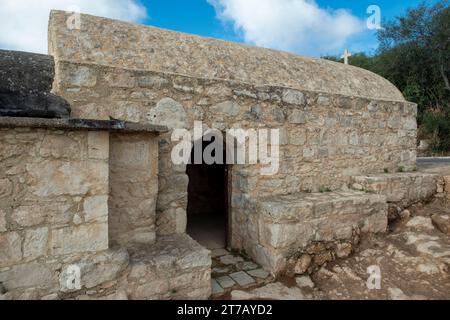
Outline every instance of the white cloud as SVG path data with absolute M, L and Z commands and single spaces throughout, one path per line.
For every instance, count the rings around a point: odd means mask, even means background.
M 47 37 L 48 21 L 50 10 L 55 9 L 72 11 L 74 6 L 79 8 L 81 12 L 106 17 L 133 22 L 137 22 L 141 21 L 147 17 L 147 12 L 145 7 L 135 0 L 27 0 L 0 0 L 0 48 L 5 49 L 18 50 L 45 53 L 47 52 Z
M 232 23 L 236 32 L 241 34 L 245 42 L 259 46 L 300 53 L 304 55 L 318 55 L 337 52 L 343 48 L 351 37 L 361 33 L 364 29 L 364 22 L 352 15 L 349 11 L 341 9 L 337 10 L 325 9 L 319 7 L 314 0 L 206 0 L 216 8 L 217 15 L 222 21 Z

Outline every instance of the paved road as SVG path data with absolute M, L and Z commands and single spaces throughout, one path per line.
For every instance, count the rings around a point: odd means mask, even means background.
M 439 158 L 436 157 L 432 158 L 418 158 L 417 161 L 417 165 L 421 171 L 430 172 L 440 173 L 445 172 L 450 172 L 450 157 L 443 157 Z

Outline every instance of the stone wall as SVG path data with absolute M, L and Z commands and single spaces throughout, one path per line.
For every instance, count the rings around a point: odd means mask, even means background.
M 208 126 L 222 130 L 235 127 L 248 128 L 277 128 L 281 130 L 280 167 L 278 174 L 271 176 L 261 176 L 259 165 L 233 166 L 232 190 L 234 219 L 236 223 L 246 218 L 236 216 L 238 208 L 243 206 L 247 198 L 277 194 L 287 194 L 305 191 L 316 192 L 325 187 L 336 190 L 350 183 L 350 176 L 396 170 L 401 166 L 407 170 L 415 167 L 416 115 L 416 105 L 406 102 L 393 102 L 311 92 L 302 92 L 287 88 L 253 86 L 241 83 L 216 80 L 206 80 L 165 74 L 59 61 L 55 91 L 72 102 L 73 115 L 77 117 L 106 119 L 110 117 L 145 123 L 152 122 L 166 125 L 170 128 L 178 127 L 191 129 L 195 120 L 202 121 Z M 160 138 L 158 216 L 158 231 L 162 234 L 181 233 L 185 232 L 187 189 L 188 182 L 185 166 L 173 166 L 170 156 L 173 145 L 168 134 Z
M 8 291 L 36 288 L 45 292 L 59 291 L 59 274 L 62 266 L 84 255 L 106 251 L 108 247 L 108 183 L 109 133 L 92 131 L 74 132 L 58 130 L 30 129 L 0 129 L 0 280 Z
M 130 243 L 142 243 L 151 244 L 155 242 L 156 236 L 156 225 L 155 212 L 158 187 L 158 140 L 152 134 L 128 134 L 112 133 L 110 139 L 111 143 L 110 160 L 110 174 L 109 225 L 110 239 L 112 243 L 126 246 Z

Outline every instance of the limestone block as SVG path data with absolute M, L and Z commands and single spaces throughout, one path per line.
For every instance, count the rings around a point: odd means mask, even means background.
M 6 213 L 6 211 L 4 209 L 0 208 L 0 233 L 3 232 L 7 231 Z
M 307 113 L 300 110 L 293 110 L 291 114 L 289 115 L 288 120 L 291 124 L 303 124 L 307 123 Z
M 57 196 L 64 195 L 83 195 L 88 193 L 95 194 L 106 194 L 108 191 L 108 180 L 109 176 L 108 163 L 100 161 L 78 162 L 68 162 L 57 160 L 48 160 L 37 163 L 32 163 L 27 165 L 27 170 L 33 180 L 30 190 L 35 195 L 39 197 Z
M 108 84 L 109 87 L 116 88 L 132 88 L 135 86 L 136 82 L 135 78 L 133 77 L 131 73 L 127 72 L 121 72 L 117 73 L 111 73 L 106 76 L 105 79 Z
M 87 222 L 107 222 L 108 212 L 108 196 L 104 195 L 102 196 L 94 196 L 86 198 L 84 201 L 83 210 L 84 208 L 85 220 Z
M 51 232 L 51 246 L 52 254 L 57 255 L 63 255 L 84 252 L 90 252 L 106 250 L 108 247 L 108 226 L 105 222 L 101 224 L 95 224 L 83 225 L 75 227 L 69 227 L 53 230 Z
M 49 232 L 48 227 L 39 228 L 34 230 L 27 230 L 25 234 L 25 239 L 23 249 L 23 254 L 25 259 L 36 258 L 46 255 L 47 251 L 48 236 Z
M 187 128 L 187 117 L 186 112 L 184 108 L 180 103 L 176 101 L 171 98 L 164 98 L 158 102 L 155 108 L 150 111 L 147 118 L 150 123 L 160 125 L 164 125 L 171 129 L 180 129 Z
M 239 114 L 241 107 L 236 103 L 232 101 L 225 101 L 211 107 L 209 111 L 216 113 L 220 113 L 225 114 L 231 116 L 236 116 Z
M 22 258 L 22 240 L 19 234 L 15 232 L 6 233 L 0 234 L 0 267 L 8 265 L 19 262 Z
M 306 100 L 303 93 L 299 91 L 288 89 L 286 89 L 283 93 L 283 94 L 282 98 L 283 102 L 290 104 L 303 106 L 306 102 Z
M 109 158 L 109 132 L 100 132 L 90 131 L 88 134 L 88 152 L 89 158 L 93 159 L 106 160 Z
M 29 263 L 19 264 L 14 266 L 7 271 L 3 272 L 0 272 L 0 280 L 5 286 L 8 291 L 9 291 L 21 288 L 30 288 L 51 289 L 55 290 L 57 286 L 56 272 L 47 265 L 42 263 L 34 262 Z
M 64 76 L 62 80 L 64 84 L 68 86 L 83 87 L 92 87 L 96 86 L 97 82 L 97 77 L 94 70 L 86 66 L 73 66 L 70 70 L 66 70 L 63 74 Z
M 436 214 L 432 216 L 432 221 L 435 226 L 443 233 L 450 236 L 450 216 L 448 215 L 442 215 Z
M 0 198 L 3 198 L 8 197 L 11 195 L 12 191 L 12 186 L 13 188 L 12 182 L 8 179 L 0 179 Z
M 59 277 L 60 291 L 67 292 L 74 291 L 66 286 L 69 275 L 69 266 L 75 265 L 80 268 L 81 278 L 81 287 L 89 289 L 96 287 L 104 283 L 117 279 L 121 273 L 125 270 L 129 262 L 129 255 L 125 249 L 120 249 L 118 250 L 109 250 L 98 254 L 85 256 L 81 259 L 74 260 L 62 267 L 62 271 Z
M 44 137 L 39 152 L 42 157 L 65 158 L 76 159 L 81 152 L 81 146 L 78 142 L 66 135 L 54 134 L 49 134 Z

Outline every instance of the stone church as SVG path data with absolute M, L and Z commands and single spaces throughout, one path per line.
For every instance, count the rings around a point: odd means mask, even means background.
M 16 65 L 9 71 L 0 70 L 0 101 L 18 101 L 36 111 L 4 110 L 0 122 L 0 272 L 1 296 L 12 299 L 71 299 L 81 297 L 108 299 L 208 299 L 211 294 L 211 250 L 226 249 L 244 255 L 273 276 L 295 272 L 307 272 L 335 258 L 347 256 L 366 234 L 386 232 L 392 209 L 430 198 L 436 191 L 436 176 L 416 172 L 417 106 L 405 100 L 399 90 L 386 80 L 370 72 L 352 66 L 265 49 L 195 36 L 81 14 L 79 27 L 75 28 L 68 23 L 74 13 L 52 11 L 49 23 L 49 56 L 2 53 L 2 60 L 16 56 Z M 175 129 L 193 130 L 198 120 L 206 127 L 225 131 L 232 128 L 279 130 L 279 168 L 275 175 L 261 175 L 261 162 L 253 164 L 174 164 L 171 155 L 176 142 L 171 137 Z M 30 76 L 23 73 L 24 65 Z M 32 93 L 40 98 L 26 96 Z

